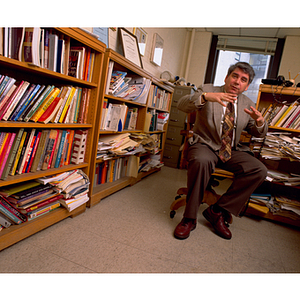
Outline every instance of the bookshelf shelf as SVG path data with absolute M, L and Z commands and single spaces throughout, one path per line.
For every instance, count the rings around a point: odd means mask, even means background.
M 296 101 L 300 100 L 300 90 L 295 87 L 274 86 L 261 84 L 260 86 L 256 106 L 259 111 L 266 113 L 265 117 L 269 124 L 271 124 L 277 113 L 272 113 L 277 107 L 280 108 L 285 104 L 289 107 Z M 256 150 L 254 151 L 256 155 L 267 167 L 271 171 L 281 172 L 284 174 L 300 174 L 300 159 L 291 159 L 291 157 L 282 155 L 279 158 L 278 154 L 273 156 L 268 156 L 268 152 L 264 152 L 265 141 L 262 143 L 258 143 L 260 150 Z M 262 187 L 267 194 L 268 192 L 274 196 L 282 196 L 288 199 L 299 201 L 300 192 L 299 194 L 299 185 L 292 186 L 288 183 L 280 182 L 268 179 L 263 183 Z M 255 215 L 259 217 L 295 226 L 300 227 L 300 222 L 299 218 L 294 219 L 285 215 L 282 213 L 274 214 L 270 211 L 266 213 L 249 206 L 246 212 L 249 215 Z M 269 126 L 268 134 L 276 133 L 277 135 L 281 134 L 290 138 L 294 138 L 299 139 L 300 135 L 300 130 L 298 129 L 273 126 Z M 252 141 L 252 146 L 254 150 L 257 145 L 256 142 Z M 268 110 L 270 113 L 270 119 L 268 119 Z M 280 148 L 278 143 L 278 149 Z
M 42 230 L 66 218 L 71 217 L 75 217 L 82 213 L 86 210 L 86 206 L 84 204 L 78 208 L 72 211 L 73 212 L 69 212 L 64 208 L 58 208 L 49 213 L 44 216 L 22 224 L 18 225 L 12 225 L 4 230 L 0 231 L 0 250 L 4 249 Z
M 70 164 L 57 168 L 50 168 L 43 170 L 14 175 L 10 175 L 4 180 L 0 180 L 0 187 L 8 187 L 13 184 L 33 180 L 41 177 L 53 175 L 77 169 L 81 170 L 88 175 L 90 169 L 93 150 L 93 139 L 95 127 L 96 114 L 98 107 L 98 101 L 100 93 L 100 85 L 102 73 L 104 57 L 106 46 L 87 32 L 79 28 L 47 28 L 65 39 L 66 44 L 84 47 L 84 48 L 92 51 L 94 60 L 92 72 L 90 74 L 89 80 L 83 80 L 67 75 L 67 69 L 64 74 L 4 56 L 0 56 L 0 63 L 1 75 L 5 75 L 14 78 L 18 81 L 24 80 L 34 84 L 60 86 L 58 87 L 70 86 L 87 89 L 89 96 L 89 101 L 85 108 L 87 112 L 84 116 L 84 121 L 78 121 L 78 123 L 50 123 L 45 124 L 41 123 L 17 121 L 0 121 L 0 131 L 17 131 L 21 128 L 30 129 L 48 130 L 52 129 L 61 130 L 87 130 L 88 134 L 85 146 L 85 153 L 84 162 L 79 164 Z M 48 213 L 33 220 L 17 225 L 11 225 L 10 227 L 2 229 L 0 233 L 0 250 L 5 248 L 31 235 L 68 217 L 74 217 L 86 210 L 86 202 L 84 204 L 70 212 L 66 208 L 60 207 Z
M 6 69 L 9 69 L 14 68 L 12 69 L 17 70 L 22 73 L 21 74 L 26 72 L 28 77 L 28 73 L 37 75 L 41 75 L 52 80 L 54 83 L 57 79 L 61 83 L 65 81 L 69 84 L 74 84 L 81 85 L 86 87 L 93 88 L 97 87 L 97 83 L 89 82 L 62 74 L 46 69 L 23 62 L 2 56 L 0 56 L 1 70 L 2 74 Z M 26 77 L 26 75 L 23 76 Z
M 68 165 L 58 168 L 60 169 L 50 169 L 42 171 L 38 171 L 34 173 L 26 173 L 18 175 L 10 176 L 8 176 L 6 180 L 1 180 L 0 183 L 0 187 L 6 186 L 17 183 L 36 179 L 37 178 L 46 176 L 50 176 L 55 174 L 64 172 L 76 169 L 84 169 L 88 167 L 88 163 L 84 163 L 79 165 L 73 164 Z
M 87 129 L 92 128 L 93 125 L 91 124 L 77 124 L 65 123 L 55 124 L 51 123 L 45 124 L 41 123 L 25 122 L 2 121 L 0 121 L 0 122 L 0 127 L 3 128 L 20 128 L 20 126 L 24 127 L 25 128 L 54 128 L 58 129 L 63 128 L 68 128 L 79 129 L 79 128 L 83 129 Z
M 138 76 L 145 78 L 146 80 L 150 80 L 151 84 L 156 86 L 170 94 L 170 99 L 172 98 L 173 92 L 172 88 L 154 77 L 149 73 L 114 51 L 110 49 L 106 49 L 103 66 L 103 74 L 101 84 L 101 93 L 99 97 L 100 106 L 97 113 L 95 129 L 94 142 L 92 160 L 90 171 L 91 189 L 90 201 L 87 206 L 91 207 L 102 200 L 101 199 L 127 186 L 132 185 L 146 176 L 160 170 L 159 168 L 149 170 L 151 171 L 138 173 L 137 177 L 131 176 L 125 176 L 112 182 L 107 182 L 99 184 L 95 184 L 95 177 L 100 175 L 97 173 L 97 166 L 103 162 L 103 159 L 96 158 L 98 141 L 101 136 L 124 133 L 140 133 L 157 134 L 161 135 L 162 145 L 159 150 L 162 159 L 162 155 L 167 125 L 166 123 L 164 130 L 159 130 L 151 131 L 145 130 L 146 115 L 149 108 L 149 99 L 143 103 L 139 103 L 131 100 L 127 100 L 107 93 L 108 79 L 110 83 L 110 78 L 112 70 L 126 72 L 129 77 Z M 115 104 L 123 104 L 131 108 L 138 108 L 138 114 L 136 126 L 135 130 L 124 130 L 120 132 L 101 129 L 102 116 L 104 112 L 103 104 L 105 99 L 108 103 Z M 135 156 L 139 159 L 150 154 L 142 155 L 138 154 Z M 167 113 L 169 112 L 170 104 L 165 110 L 159 110 Z M 114 69 L 110 69 L 112 64 Z

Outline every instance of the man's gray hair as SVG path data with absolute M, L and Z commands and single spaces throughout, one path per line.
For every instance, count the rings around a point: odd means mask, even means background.
M 255 73 L 251 65 L 245 62 L 239 62 L 235 64 L 230 66 L 228 70 L 227 76 L 228 76 L 237 68 L 241 69 L 243 72 L 249 75 L 249 83 L 250 85 L 255 76 Z

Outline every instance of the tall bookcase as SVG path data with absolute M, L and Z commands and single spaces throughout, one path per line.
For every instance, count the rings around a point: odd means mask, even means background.
M 105 45 L 84 31 L 79 28 L 53 28 L 57 33 L 64 36 L 68 42 L 91 49 L 95 53 L 94 68 L 91 81 L 87 81 L 56 72 L 2 56 L 0 56 L 0 64 L 1 74 L 15 78 L 18 80 L 25 80 L 31 83 L 58 85 L 59 86 L 68 85 L 86 88 L 91 90 L 90 98 L 88 108 L 87 122 L 83 124 L 59 123 L 61 124 L 50 123 L 46 124 L 30 122 L 22 122 L 0 121 L 1 130 L 5 131 L 7 129 L 17 130 L 21 128 L 54 129 L 75 129 L 88 130 L 85 158 L 84 163 L 66 165 L 61 168 L 54 168 L 36 172 L 10 176 L 5 180 L 0 180 L 0 187 L 8 186 L 15 183 L 22 182 L 75 169 L 81 169 L 88 175 L 93 162 L 92 155 L 94 154 L 93 147 L 93 140 L 95 128 L 96 114 L 98 109 L 100 93 L 100 84 L 105 51 Z M 3 229 L 0 233 L 0 250 L 5 248 L 67 217 L 73 217 L 85 211 L 86 203 L 71 212 L 64 208 L 59 208 L 43 216 L 19 225 L 12 225 L 8 228 Z
M 284 105 L 291 106 L 296 100 L 299 101 L 300 93 L 300 89 L 295 87 L 274 86 L 261 84 L 260 86 L 256 106 L 259 111 L 267 111 L 271 112 L 273 108 L 280 108 Z M 285 157 L 278 159 L 267 158 L 263 155 L 261 155 L 261 151 L 265 144 L 265 143 L 259 145 L 260 149 L 255 152 L 258 158 L 267 166 L 269 170 L 273 170 L 288 173 L 300 174 L 300 159 L 292 159 Z M 299 186 L 291 186 L 278 182 L 268 181 L 266 180 L 262 185 L 264 192 L 274 194 L 272 195 L 281 194 L 287 198 L 298 199 L 299 201 L 300 193 Z M 265 212 L 248 207 L 246 214 L 255 215 L 264 218 L 300 227 L 300 221 L 285 216 L 273 214 L 271 211 Z M 294 137 L 299 138 L 300 134 L 300 130 L 284 127 L 273 126 L 272 122 L 269 121 L 269 133 L 275 132 L 278 134 L 283 133 L 287 133 L 290 138 Z M 255 142 L 251 144 L 254 146 Z M 273 116 L 275 116 L 274 112 Z
M 105 197 L 129 185 L 132 185 L 146 176 L 159 170 L 159 168 L 153 168 L 146 172 L 141 172 L 136 175 L 138 176 L 125 176 L 112 182 L 108 182 L 101 184 L 96 184 L 95 182 L 96 166 L 104 162 L 102 158 L 97 159 L 97 152 L 98 141 L 101 136 L 121 133 L 116 131 L 102 130 L 100 125 L 103 113 L 104 113 L 103 107 L 104 99 L 110 103 L 126 105 L 129 108 L 133 108 L 138 109 L 138 115 L 135 129 L 122 131 L 121 132 L 158 134 L 161 140 L 159 154 L 162 161 L 162 155 L 166 136 L 167 122 L 162 129 L 149 132 L 145 126 L 148 112 L 169 112 L 171 102 L 173 93 L 173 88 L 167 85 L 155 78 L 149 73 L 111 49 L 106 49 L 103 67 L 103 74 L 101 82 L 101 90 L 99 98 L 99 107 L 96 118 L 93 146 L 93 152 L 91 160 L 90 177 L 91 182 L 89 208 L 100 202 Z M 114 96 L 106 92 L 107 81 L 110 80 L 109 71 L 110 63 L 113 63 L 113 70 L 126 72 L 130 76 L 135 76 L 137 75 L 151 81 L 151 85 L 169 94 L 169 104 L 164 108 L 153 107 L 149 97 L 145 104 L 138 103 L 134 101 L 126 100 L 122 98 Z M 137 154 L 135 155 L 143 157 L 148 154 Z

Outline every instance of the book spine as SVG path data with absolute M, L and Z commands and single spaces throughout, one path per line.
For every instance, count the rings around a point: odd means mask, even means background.
M 25 92 L 29 85 L 29 82 L 23 82 L 23 83 L 18 93 L 14 99 L 9 105 L 8 108 L 5 113 L 2 117 L 3 120 L 7 121 L 13 112 L 15 108 L 21 99 L 21 98 Z
M 35 122 L 39 121 L 38 120 L 58 95 L 60 93 L 60 89 L 56 88 L 53 89 L 53 90 L 48 96 L 45 100 L 40 106 L 34 114 L 30 119 L 31 120 Z
M 60 207 L 60 202 L 56 202 L 49 206 L 41 209 L 35 212 L 31 213 L 28 214 L 28 221 L 29 221 L 39 216 L 44 215 L 44 214 L 49 212 L 59 207 Z
M 26 213 L 31 212 L 44 206 L 61 199 L 64 197 L 61 193 L 60 195 L 58 195 L 50 199 L 38 204 L 25 209 Z
M 3 160 L 1 161 L 0 172 L 0 178 L 2 178 L 2 174 L 6 165 L 6 163 L 8 159 L 13 143 L 16 136 L 16 133 L 11 133 L 10 139 L 8 145 L 6 149 L 5 147 L 5 152 Z
M 18 148 L 17 151 L 16 155 L 15 160 L 10 171 L 9 172 L 10 175 L 14 175 L 16 171 L 17 166 L 21 155 L 22 150 L 25 140 L 27 133 L 25 130 L 22 135 L 20 143 Z
M 7 227 L 11 226 L 11 222 L 9 218 L 7 218 L 4 214 L 0 212 L 0 225 L 4 226 L 2 227 L 9 228 Z
M 40 139 L 42 132 L 39 132 L 36 138 L 33 148 L 30 159 L 29 158 L 29 163 L 27 168 L 26 173 L 30 172 L 33 162 L 33 161 L 35 157 L 38 145 L 39 145 Z
M 24 118 L 24 121 L 27 122 L 28 122 L 37 110 L 42 103 L 48 96 L 54 88 L 53 84 L 52 86 L 47 86 L 47 87 L 36 101 L 31 109 Z
M 23 221 L 17 216 L 12 211 L 8 206 L 6 202 L 2 196 L 0 196 L 0 212 L 1 212 L 16 224 L 21 224 Z
M 70 103 L 73 98 L 74 94 L 76 90 L 73 86 L 71 89 L 71 91 L 64 106 L 58 122 L 61 123 L 62 123 L 69 107 Z
M 36 86 L 35 84 L 30 84 L 27 89 L 21 98 L 18 104 L 14 110 L 9 118 L 9 120 L 15 120 L 16 115 L 17 115 L 22 107 L 24 107 L 25 102 L 28 100 L 33 91 Z

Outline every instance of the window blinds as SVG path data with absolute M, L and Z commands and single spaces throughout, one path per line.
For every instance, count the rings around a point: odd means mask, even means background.
M 217 50 L 223 50 L 241 52 L 245 52 L 262 54 L 267 55 L 274 55 L 275 53 L 278 38 L 270 38 L 248 37 L 226 36 L 219 35 L 218 37 Z

